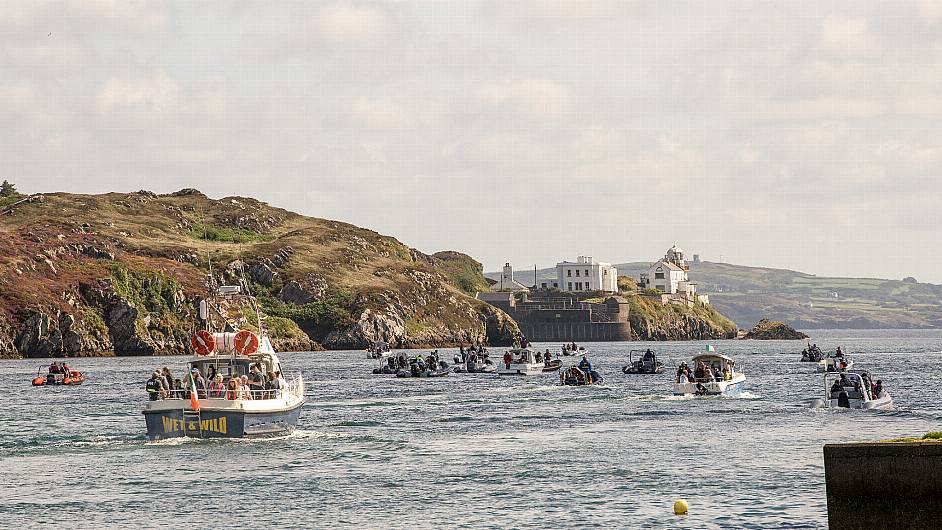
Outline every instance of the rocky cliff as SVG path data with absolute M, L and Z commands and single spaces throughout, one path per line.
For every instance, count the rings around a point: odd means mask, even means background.
M 344 223 L 298 215 L 246 197 L 211 199 L 196 190 L 183 190 L 164 196 L 145 191 L 127 194 L 81 195 L 58 193 L 38 195 L 25 202 L 18 198 L 0 206 L 0 357 L 119 354 L 124 355 L 182 354 L 187 352 L 188 338 L 197 327 L 197 301 L 206 294 L 209 269 L 220 283 L 242 283 L 258 297 L 266 317 L 264 321 L 278 349 L 362 348 L 379 339 L 400 347 L 437 346 L 477 343 L 508 344 L 518 332 L 516 325 L 505 313 L 473 299 L 471 291 L 484 283 L 480 264 L 460 253 L 449 252 L 427 255 L 407 247 L 395 239 Z
M 626 295 L 630 305 L 629 319 L 633 333 L 638 340 L 656 341 L 673 340 L 702 340 L 731 339 L 737 336 L 737 326 L 711 306 L 699 304 L 691 306 L 673 303 L 664 304 L 642 295 Z

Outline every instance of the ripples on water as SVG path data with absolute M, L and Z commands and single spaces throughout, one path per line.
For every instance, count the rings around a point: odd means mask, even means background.
M 70 527 L 148 527 L 166 523 L 178 527 L 232 526 L 501 527 L 597 526 L 647 528 L 776 527 L 825 528 L 826 506 L 821 447 L 823 443 L 917 435 L 939 428 L 939 385 L 924 383 L 942 368 L 942 331 L 816 332 L 816 341 L 827 350 L 843 344 L 859 367 L 869 369 L 886 383 L 898 407 L 894 412 L 812 411 L 806 406 L 822 392 L 822 376 L 812 373 L 813 365 L 796 362 L 801 342 L 714 342 L 746 367 L 748 393 L 736 399 L 676 398 L 670 395 L 670 376 L 626 376 L 619 372 L 629 349 L 650 347 L 677 362 L 703 350 L 703 343 L 590 343 L 591 359 L 605 378 L 605 386 L 584 388 L 556 387 L 556 374 L 526 380 L 482 374 L 454 374 L 442 379 L 412 380 L 370 374 L 375 363 L 358 351 L 282 355 L 284 366 L 305 373 L 309 395 L 298 432 L 274 439 L 214 441 L 182 440 L 147 443 L 141 408 L 146 398 L 142 383 L 154 366 L 165 365 L 182 374 L 183 358 L 76 359 L 70 364 L 89 373 L 89 382 L 78 388 L 31 388 L 29 382 L 41 360 L 0 362 L 0 385 L 7 390 L 0 411 L 0 513 L 7 528 L 66 521 Z M 689 518 L 671 516 L 672 502 L 684 497 L 692 506 Z

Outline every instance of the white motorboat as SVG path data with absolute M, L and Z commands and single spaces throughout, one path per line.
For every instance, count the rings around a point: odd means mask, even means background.
M 179 437 L 218 438 L 236 438 L 283 434 L 292 431 L 297 424 L 305 401 L 303 380 L 299 375 L 289 382 L 281 377 L 282 367 L 263 326 L 259 333 L 244 329 L 237 332 L 213 332 L 213 312 L 226 322 L 227 309 L 237 306 L 236 298 L 247 298 L 255 312 L 259 322 L 265 322 L 253 297 L 240 295 L 239 286 L 221 286 L 213 298 L 202 301 L 199 314 L 206 323 L 206 329 L 199 330 L 190 341 L 196 354 L 188 363 L 187 369 L 189 385 L 172 392 L 154 392 L 143 411 L 145 417 L 148 437 L 152 440 Z M 253 376 L 252 367 L 260 368 L 261 373 L 276 375 L 271 387 L 260 390 L 249 390 L 247 386 L 236 389 L 228 386 L 232 379 Z M 221 375 L 222 383 L 218 388 L 212 387 L 210 378 Z M 206 378 L 206 382 L 198 385 L 198 375 Z
M 509 349 L 505 354 L 503 359 L 497 366 L 497 373 L 500 375 L 519 375 L 526 376 L 541 375 L 546 365 L 542 360 L 537 361 L 536 356 L 538 353 L 528 348 Z
M 841 372 L 850 370 L 854 366 L 854 362 L 843 357 L 829 356 L 820 360 L 817 365 L 817 372 L 821 373 L 828 372 Z
M 694 368 L 693 374 L 688 371 L 684 376 L 685 364 L 680 366 L 676 375 L 673 391 L 673 395 L 720 396 L 732 397 L 743 393 L 746 378 L 741 369 L 737 368 L 734 360 L 724 355 L 712 352 L 695 356 L 692 360 Z
M 377 341 L 367 349 L 367 359 L 384 359 L 392 355 L 389 344 L 384 341 Z
M 825 399 L 817 398 L 812 404 L 812 408 L 841 408 L 865 410 L 889 410 L 893 408 L 893 399 L 882 386 L 882 381 L 875 382 L 869 371 L 858 370 L 839 373 L 827 373 L 824 377 L 824 385 Z

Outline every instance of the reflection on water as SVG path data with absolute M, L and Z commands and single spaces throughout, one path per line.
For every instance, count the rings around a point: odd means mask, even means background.
M 939 429 L 939 385 L 925 385 L 925 374 L 938 373 L 942 365 L 942 334 L 938 331 L 816 331 L 815 341 L 826 350 L 842 344 L 860 368 L 869 369 L 886 383 L 898 407 L 890 412 L 813 411 L 807 405 L 823 392 L 823 376 L 797 360 L 801 342 L 716 341 L 716 348 L 739 360 L 747 375 L 747 393 L 737 399 L 672 397 L 671 374 L 630 376 L 620 373 L 629 349 L 651 347 L 678 363 L 703 350 L 704 343 L 588 343 L 591 359 L 606 381 L 602 387 L 559 387 L 556 373 L 537 378 L 501 378 L 492 374 L 454 374 L 442 379 L 411 380 L 370 374 L 375 364 L 358 351 L 283 355 L 284 365 L 304 371 L 309 393 L 298 432 L 272 439 L 228 441 L 173 440 L 150 443 L 143 434 L 144 377 L 158 364 L 182 372 L 183 358 L 77 359 L 74 364 L 89 373 L 89 383 L 77 388 L 33 388 L 28 385 L 39 361 L 0 361 L 0 385 L 7 390 L 0 413 L 0 511 L 8 528 L 66 517 L 77 527 L 153 527 L 154 506 L 160 506 L 161 518 L 179 521 L 181 526 L 206 526 L 208 491 L 222 514 L 235 516 L 232 508 L 264 515 L 265 524 L 280 525 L 399 527 L 532 527 L 596 525 L 639 528 L 826 527 L 821 444 L 830 442 L 906 436 Z M 674 499 L 687 498 L 692 510 L 686 519 L 670 515 Z

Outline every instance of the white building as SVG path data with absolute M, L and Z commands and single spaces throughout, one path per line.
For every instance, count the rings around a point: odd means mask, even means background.
M 514 279 L 513 271 L 512 267 L 509 263 L 505 263 L 500 280 L 492 287 L 496 290 L 501 291 L 528 291 L 529 288 Z
M 664 258 L 652 264 L 646 273 L 641 273 L 639 280 L 639 285 L 642 289 L 653 288 L 658 290 L 665 294 L 678 296 L 691 300 L 698 300 L 704 303 L 708 303 L 708 297 L 704 295 L 697 296 L 697 284 L 689 280 L 688 274 L 689 268 L 686 262 L 683 250 L 674 245 L 667 252 Z
M 597 262 L 590 256 L 579 256 L 576 262 L 565 261 L 557 263 L 557 277 L 555 281 L 547 280 L 540 283 L 540 288 L 547 288 L 554 287 L 564 291 L 599 291 L 611 293 L 617 292 L 617 270 L 609 263 Z

